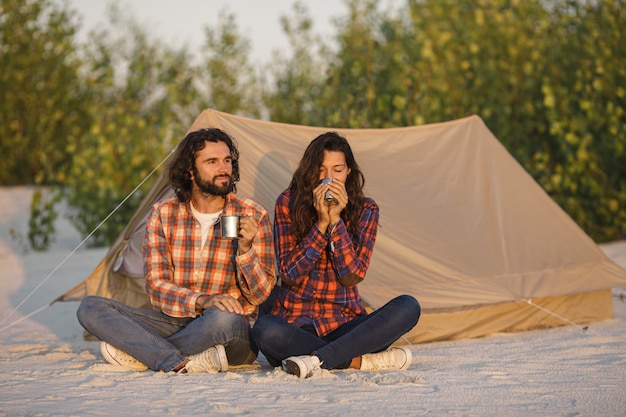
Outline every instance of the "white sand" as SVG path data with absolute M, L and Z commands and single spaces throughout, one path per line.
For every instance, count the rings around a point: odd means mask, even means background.
M 12 236 L 26 236 L 30 191 L 22 187 L 0 189 L 0 322 L 0 400 L 0 416 L 152 416 L 245 415 L 372 416 L 391 415 L 426 416 L 626 416 L 626 288 L 614 289 L 615 319 L 591 324 L 587 333 L 573 326 L 511 334 L 502 334 L 480 339 L 433 343 L 412 346 L 414 361 L 410 369 L 403 372 L 370 373 L 354 371 L 327 372 L 324 377 L 301 381 L 267 365 L 262 356 L 259 365 L 221 374 L 176 375 L 159 372 L 120 372 L 102 360 L 97 342 L 84 342 L 81 328 L 75 317 L 77 302 L 57 303 L 22 321 L 18 321 L 85 279 L 105 253 L 105 249 L 81 249 L 67 258 L 81 240 L 65 219 L 58 220 L 62 231 L 52 250 L 44 253 L 23 253 L 23 245 Z M 626 241 L 601 246 L 611 259 L 626 268 Z M 7 318 L 21 302 L 19 309 Z

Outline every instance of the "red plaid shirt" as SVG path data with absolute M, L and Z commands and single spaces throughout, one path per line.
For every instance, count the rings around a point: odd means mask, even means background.
M 267 211 L 259 204 L 247 198 L 241 199 L 229 193 L 222 215 L 246 215 L 255 217 L 259 226 L 258 233 L 254 239 L 251 250 L 238 256 L 237 239 L 221 239 L 219 219 L 210 231 L 203 249 L 200 224 L 192 214 L 189 203 L 183 203 L 174 198 L 155 204 L 147 222 L 143 245 L 143 255 L 146 290 L 154 307 L 173 317 L 194 317 L 201 312 L 196 309 L 196 299 L 203 294 L 228 294 L 240 301 L 247 316 L 256 316 L 257 306 L 267 298 L 275 284 L 274 257 L 271 226 Z
M 359 234 L 353 242 L 342 219 L 332 230 L 323 235 L 314 225 L 301 242 L 297 243 L 291 231 L 290 191 L 286 190 L 278 197 L 275 209 L 274 242 L 278 260 L 279 275 L 285 278 L 272 312 L 282 316 L 290 323 L 300 326 L 312 324 L 315 328 L 318 335 L 323 336 L 358 316 L 366 314 L 358 291 L 357 286 L 343 286 L 337 279 L 350 273 L 356 274 L 361 280 L 365 277 L 373 251 L 378 226 L 379 210 L 377 204 L 371 199 L 366 200 L 359 221 Z

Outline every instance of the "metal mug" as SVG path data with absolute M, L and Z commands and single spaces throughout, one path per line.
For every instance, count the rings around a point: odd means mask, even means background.
M 338 203 L 338 201 L 334 198 L 329 189 L 326 193 L 324 201 L 326 205 L 334 205 Z M 321 181 L 322 184 L 328 184 L 333 181 L 333 178 L 323 178 Z
M 239 216 L 222 216 L 221 221 L 220 219 L 221 225 L 221 234 L 222 238 L 238 238 L 239 232 Z

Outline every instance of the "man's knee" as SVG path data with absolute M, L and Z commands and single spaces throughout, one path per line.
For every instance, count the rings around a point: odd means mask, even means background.
M 253 340 L 262 348 L 266 345 L 265 341 L 280 340 L 284 335 L 284 329 L 282 325 L 286 324 L 285 320 L 282 317 L 274 315 L 266 315 L 259 318 L 255 323 L 251 331 Z
M 103 298 L 96 296 L 87 296 L 82 299 L 76 312 L 77 318 L 80 324 L 84 327 L 88 326 L 91 319 L 93 319 L 95 312 L 99 310 L 102 303 Z
M 238 314 L 220 310 L 216 308 L 211 308 L 203 313 L 204 318 L 209 326 L 215 329 L 219 329 L 227 333 L 232 332 L 244 332 L 247 334 L 249 326 L 245 316 Z

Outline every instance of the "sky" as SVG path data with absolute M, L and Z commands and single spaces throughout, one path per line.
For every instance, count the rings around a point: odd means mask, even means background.
M 187 44 L 193 48 L 201 46 L 205 41 L 204 30 L 205 26 L 216 27 L 220 11 L 225 10 L 234 14 L 240 33 L 246 36 L 252 43 L 252 61 L 266 63 L 271 57 L 272 50 L 288 48 L 287 40 L 281 29 L 279 18 L 284 15 L 293 15 L 294 0 L 117 0 L 55 0 L 58 4 L 65 1 L 82 19 L 82 29 L 78 36 L 85 37 L 89 30 L 99 25 L 107 25 L 107 6 L 115 2 L 144 28 L 149 28 L 148 33 L 175 46 Z M 302 0 L 313 19 L 313 31 L 329 39 L 337 31 L 332 23 L 334 17 L 346 15 L 347 8 L 343 0 L 318 0 L 312 1 Z

